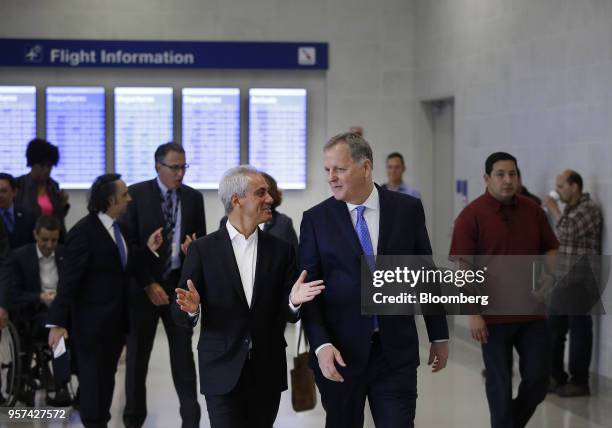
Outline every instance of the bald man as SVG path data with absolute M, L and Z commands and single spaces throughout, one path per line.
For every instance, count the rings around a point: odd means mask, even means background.
M 556 190 L 560 197 L 560 201 L 566 204 L 562 212 L 556 201 L 547 195 L 544 203 L 555 222 L 556 232 L 560 242 L 559 256 L 588 256 L 601 254 L 602 215 L 599 207 L 590 197 L 588 193 L 583 192 L 583 181 L 581 175 L 572 170 L 566 170 L 556 177 Z M 591 315 L 558 315 L 549 317 L 552 345 L 552 377 L 548 392 L 555 392 L 564 397 L 587 396 L 591 394 L 588 381 L 593 339 Z M 570 378 L 564 369 L 564 353 L 566 336 L 569 331 L 570 339 L 569 362 Z

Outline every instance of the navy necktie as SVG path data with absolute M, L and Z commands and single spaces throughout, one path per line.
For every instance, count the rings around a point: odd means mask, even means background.
M 123 244 L 123 241 L 118 222 L 114 222 L 112 226 L 116 243 L 117 245 L 123 268 L 125 269 L 127 265 L 127 257 L 126 250 Z
M 167 250 L 163 276 L 165 279 L 171 271 L 172 265 L 172 249 L 176 222 L 174 206 L 172 198 L 172 191 L 168 189 L 165 194 L 162 206 L 162 209 L 164 217 L 164 238 L 167 243 Z
M 14 219 L 12 214 L 8 209 L 3 211 L 4 222 L 7 228 L 9 233 L 12 233 L 14 230 Z
M 371 272 L 375 270 L 375 258 L 370 235 L 367 223 L 363 214 L 366 208 L 365 206 L 356 206 L 357 216 L 355 227 L 367 264 Z M 375 314 L 372 318 L 373 331 L 378 331 L 380 327 L 379 326 L 378 318 Z

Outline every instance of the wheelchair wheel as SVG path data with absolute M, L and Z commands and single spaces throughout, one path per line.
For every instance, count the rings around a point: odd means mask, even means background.
M 21 373 L 20 341 L 16 327 L 9 321 L 4 329 L 0 330 L 0 402 L 2 406 L 13 406 L 17 401 L 21 387 L 22 378 Z

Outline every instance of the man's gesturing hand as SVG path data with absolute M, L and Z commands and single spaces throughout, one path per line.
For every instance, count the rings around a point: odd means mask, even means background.
M 317 357 L 320 369 L 324 377 L 332 381 L 339 382 L 344 382 L 343 378 L 337 370 L 335 364 L 336 363 L 343 367 L 347 367 L 339 351 L 332 345 L 327 345 L 319 350 Z
M 188 290 L 181 288 L 176 288 L 175 290 L 177 297 L 176 301 L 182 311 L 189 313 L 194 313 L 198 312 L 199 307 L 200 303 L 200 297 L 191 279 L 187 279 L 187 284 Z
M 307 275 L 307 271 L 303 270 L 298 279 L 293 286 L 290 294 L 290 298 L 292 305 L 297 306 L 301 305 L 301 304 L 312 300 L 319 294 L 320 294 L 325 287 L 323 284 L 323 280 L 317 280 L 305 283 L 304 281 Z

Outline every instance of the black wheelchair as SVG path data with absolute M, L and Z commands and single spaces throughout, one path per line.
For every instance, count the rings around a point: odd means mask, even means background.
M 16 318 L 9 322 L 0 333 L 0 406 L 13 407 L 18 401 L 28 406 L 34 406 L 36 391 L 41 389 L 45 391 L 47 404 L 61 406 L 69 405 L 72 401 L 69 396 L 63 398 L 64 404 L 60 403 L 56 404 L 58 398 L 52 372 L 49 367 L 53 359 L 53 354 L 46 341 L 33 339 L 30 335 L 30 327 L 28 322 L 24 322 L 22 318 Z M 49 398 L 49 392 L 55 393 L 55 397 Z
M 0 402 L 2 406 L 10 407 L 15 405 L 21 395 L 23 379 L 22 370 L 22 362 L 24 358 L 21 348 L 21 343 L 18 330 L 10 320 L 5 327 L 0 332 Z

